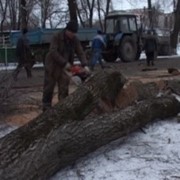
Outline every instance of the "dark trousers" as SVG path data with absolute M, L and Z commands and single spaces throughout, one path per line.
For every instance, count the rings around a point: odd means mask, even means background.
M 147 53 L 146 54 L 146 58 L 147 64 L 148 66 L 153 65 L 154 65 L 155 53 L 156 52 L 149 52 Z
M 44 81 L 43 94 L 42 102 L 43 104 L 43 111 L 45 111 L 51 107 L 52 106 L 52 102 L 53 94 L 56 83 L 57 83 L 58 87 L 58 100 L 61 100 L 68 96 L 68 92 L 70 80 L 69 76 L 64 72 L 62 72 L 58 74 L 51 74 L 47 72 L 49 71 L 45 71 Z
M 98 61 L 101 66 L 101 68 L 104 68 L 102 61 L 102 50 L 100 49 L 93 49 L 92 54 L 92 58 L 90 64 L 91 71 L 92 70 L 94 70 L 94 68 L 97 63 Z
M 32 70 L 32 65 L 29 63 L 19 62 L 18 65 L 13 73 L 13 76 L 16 81 L 18 76 L 18 75 L 23 68 L 25 68 L 27 76 L 27 78 L 31 78 L 32 77 L 31 68 Z

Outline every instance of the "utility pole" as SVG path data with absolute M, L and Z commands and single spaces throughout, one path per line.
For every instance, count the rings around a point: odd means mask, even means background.
M 153 29 L 153 21 L 152 14 L 153 16 L 152 9 L 152 5 L 151 0 L 148 0 L 148 9 L 149 23 L 150 29 Z

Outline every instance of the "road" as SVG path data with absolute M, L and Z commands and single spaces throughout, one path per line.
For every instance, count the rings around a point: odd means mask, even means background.
M 26 74 L 24 69 L 19 75 L 18 81 L 13 81 L 12 84 L 14 94 L 8 102 L 11 106 L 10 111 L 6 106 L 6 119 L 3 113 L 1 119 L 3 119 L 7 122 L 11 124 L 21 125 L 31 120 L 37 116 L 42 112 L 42 92 L 43 88 L 44 70 L 41 66 L 37 68 L 33 68 L 32 72 L 33 76 L 31 79 L 27 79 Z M 155 66 L 151 67 L 150 68 L 146 66 L 146 61 L 144 60 L 136 61 L 138 62 L 124 63 L 118 61 L 114 63 L 106 63 L 106 65 L 110 67 L 120 71 L 128 80 L 140 80 L 143 82 L 147 82 L 169 79 L 173 79 L 177 78 L 180 79 L 180 75 L 173 76 L 167 72 L 167 68 L 171 67 L 176 68 L 180 70 L 180 57 L 175 57 L 177 58 L 173 58 L 157 59 L 155 62 Z M 55 90 L 55 96 L 53 99 L 53 104 L 57 103 L 57 87 Z M 70 88 L 70 93 L 74 91 L 76 87 L 72 82 Z M 97 64 L 96 71 L 101 69 Z M 143 69 L 148 69 L 148 71 L 143 71 Z M 1 112 L 0 115 L 1 117 Z
M 156 78 L 156 74 L 158 76 L 162 75 L 163 76 L 167 75 L 168 77 L 168 73 L 167 68 L 176 68 L 180 70 L 180 56 L 176 56 L 174 57 L 170 57 L 158 58 L 155 62 L 155 66 L 151 67 L 148 67 L 147 68 L 145 59 L 140 60 L 138 61 L 127 63 L 125 63 L 118 61 L 114 63 L 105 63 L 106 66 L 119 70 L 127 77 L 141 77 L 141 78 L 150 76 L 154 75 Z M 44 70 L 42 66 L 35 66 L 37 67 L 32 69 L 33 78 L 31 79 L 27 79 L 26 76 L 25 71 L 20 72 L 17 83 L 15 81 L 13 86 L 33 86 L 31 85 L 39 86 L 43 84 Z M 100 70 L 100 68 L 97 64 L 96 69 L 96 70 Z M 149 72 L 148 70 L 149 68 Z

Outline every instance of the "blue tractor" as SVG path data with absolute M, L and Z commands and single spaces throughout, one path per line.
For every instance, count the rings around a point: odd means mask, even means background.
M 138 28 L 136 15 L 128 13 L 124 11 L 113 11 L 106 16 L 105 20 L 106 30 L 105 28 L 106 40 L 107 44 L 106 48 L 103 52 L 103 59 L 107 62 L 115 62 L 117 58 L 119 58 L 124 62 L 131 62 L 139 59 L 142 49 L 141 37 L 140 32 Z

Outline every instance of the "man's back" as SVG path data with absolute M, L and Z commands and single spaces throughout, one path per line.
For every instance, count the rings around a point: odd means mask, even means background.
M 145 46 L 144 48 L 146 53 L 148 53 L 153 52 L 157 50 L 157 43 L 155 39 L 156 38 L 150 37 L 146 39 Z
M 26 36 L 27 35 L 23 35 L 18 39 L 16 47 L 16 56 L 18 57 L 26 55 L 28 52 L 29 50 L 30 52 L 29 41 Z
M 92 42 L 92 49 L 103 49 L 101 48 L 105 47 L 105 43 L 104 39 L 102 35 L 99 34 L 95 36 Z

